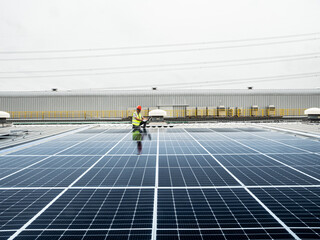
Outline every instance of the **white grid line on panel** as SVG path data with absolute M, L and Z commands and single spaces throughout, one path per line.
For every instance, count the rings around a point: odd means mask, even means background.
M 309 151 L 295 146 L 292 146 L 292 145 L 277 141 L 277 140 L 272 139 L 265 137 L 260 136 L 252 133 L 248 133 L 250 134 L 257 137 L 271 141 L 275 142 L 279 144 L 287 146 L 295 149 L 300 150 L 306 153 L 320 155 L 316 152 Z
M 69 149 L 75 146 L 80 144 L 81 143 L 85 142 L 90 139 L 97 136 L 102 133 L 98 133 L 100 134 L 97 134 L 93 136 L 89 137 L 89 138 L 82 141 L 78 142 L 77 143 L 62 150 L 61 150 L 54 154 L 50 155 L 49 155 L 43 159 L 39 160 L 39 161 L 25 167 L 4 177 L 0 178 L 0 181 L 9 177 L 24 170 L 29 168 L 37 164 L 42 162 L 47 159 L 54 156 L 58 155 L 59 153 Z M 107 130 L 103 132 L 103 133 L 106 132 Z
M 222 164 L 204 147 L 203 147 L 201 143 L 196 139 L 188 132 L 184 129 L 186 133 L 200 145 L 204 150 L 210 154 L 213 159 L 219 163 L 219 165 L 223 167 L 240 185 L 242 185 L 245 190 L 262 206 L 278 223 L 282 226 L 296 239 L 300 239 L 282 220 L 277 216 L 263 203 L 241 182 L 238 178 L 234 175 Z M 223 136 L 225 135 L 220 134 Z
M 162 228 L 160 229 L 165 231 L 176 230 L 188 230 L 192 231 L 203 230 L 264 230 L 264 229 L 268 230 L 272 230 L 283 229 L 282 227 L 272 227 L 254 228 L 250 228 L 247 227 L 243 228 L 194 228 Z M 85 229 L 74 229 L 70 228 L 66 229 L 62 228 L 63 229 L 48 229 L 48 231 L 126 231 L 130 230 L 134 231 L 145 230 L 151 230 L 151 228 L 133 228 L 135 229 L 129 228 L 119 228 L 121 229 L 115 228 L 109 228 Z M 307 229 L 305 230 L 314 229 L 320 229 L 320 227 L 291 227 L 291 229 Z M 19 229 L 10 229 L 6 230 L 0 230 L 0 232 L 14 232 L 18 230 Z M 45 229 L 25 229 L 24 232 L 31 231 L 42 231 Z
M 320 188 L 320 185 L 246 185 L 242 186 L 186 186 L 164 187 L 160 187 L 159 185 L 158 189 L 173 189 L 171 190 L 178 189 L 237 189 L 246 187 L 247 188 Z M 96 186 L 98 187 L 91 186 L 93 187 L 71 187 L 68 189 L 75 189 L 79 190 L 86 189 L 104 189 L 108 190 L 117 189 L 154 189 L 154 187 L 150 186 L 138 186 L 110 187 L 102 187 Z M 68 187 L 0 187 L 0 190 L 54 190 L 63 190 L 67 188 Z
M 82 174 L 75 180 L 66 188 L 52 200 L 43 208 L 34 216 L 17 231 L 8 239 L 11 240 L 15 238 L 23 231 L 33 222 L 46 210 L 55 202 L 68 190 L 78 181 L 88 172 L 104 157 L 118 145 L 124 138 L 128 136 L 130 132 L 129 132 L 120 140 L 107 152 L 92 165 Z
M 157 131 L 157 149 L 156 162 L 155 177 L 154 196 L 154 200 L 153 215 L 152 230 L 152 234 L 151 238 L 152 240 L 156 240 L 157 234 L 157 213 L 158 195 L 158 186 L 159 162 L 159 134 L 160 136 L 159 129 Z
M 246 144 L 240 142 L 236 140 L 224 135 L 220 133 L 216 132 L 217 133 L 223 136 L 232 141 L 236 142 L 241 145 L 247 148 L 257 152 L 258 153 L 271 159 L 289 168 L 298 172 L 315 180 L 320 182 L 320 179 L 319 179 L 308 174 L 293 167 L 278 160 L 270 156 L 255 149 L 246 145 Z M 269 138 L 268 140 L 270 140 Z

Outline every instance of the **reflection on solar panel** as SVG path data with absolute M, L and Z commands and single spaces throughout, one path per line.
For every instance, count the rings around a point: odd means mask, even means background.
M 320 239 L 320 142 L 283 133 L 269 131 L 253 127 L 221 128 L 183 128 L 153 129 L 133 135 L 130 129 L 99 126 L 61 136 L 39 144 L 29 145 L 0 156 L 0 239 L 159 239 L 195 240 L 218 239 Z

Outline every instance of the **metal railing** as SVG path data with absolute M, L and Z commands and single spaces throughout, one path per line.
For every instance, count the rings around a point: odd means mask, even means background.
M 305 108 L 293 109 L 277 109 L 273 110 L 265 109 L 228 109 L 204 108 L 196 108 L 190 109 L 167 110 L 167 118 L 208 118 L 231 117 L 272 117 L 295 116 L 303 116 Z M 114 118 L 121 119 L 131 117 L 133 112 L 132 110 L 106 110 L 104 111 L 7 111 L 11 114 L 11 119 L 43 119 L 41 120 L 50 119 L 110 119 Z M 150 110 L 142 110 L 142 116 L 148 116 Z

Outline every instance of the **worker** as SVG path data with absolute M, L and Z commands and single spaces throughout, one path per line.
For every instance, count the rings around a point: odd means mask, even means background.
M 137 106 L 136 110 L 133 114 L 132 119 L 132 127 L 135 128 L 140 128 L 140 126 L 143 128 L 147 127 L 146 126 L 146 124 L 148 120 L 147 118 L 142 117 L 141 112 L 141 106 L 139 106 L 141 105 Z

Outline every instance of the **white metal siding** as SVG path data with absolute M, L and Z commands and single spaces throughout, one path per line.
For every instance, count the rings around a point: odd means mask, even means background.
M 180 91 L 160 91 L 104 91 L 84 93 L 70 92 L 0 92 L 0 110 L 7 111 L 85 111 L 116 110 L 126 110 L 131 107 L 141 105 L 145 108 L 150 107 L 155 107 L 161 105 L 188 105 L 191 107 L 216 106 L 223 105 L 227 107 L 234 107 L 249 108 L 253 105 L 257 105 L 261 108 L 265 108 L 269 105 L 275 105 L 276 108 L 299 108 L 320 107 L 320 90 L 276 90 L 272 91 L 236 90 L 228 90 Z

